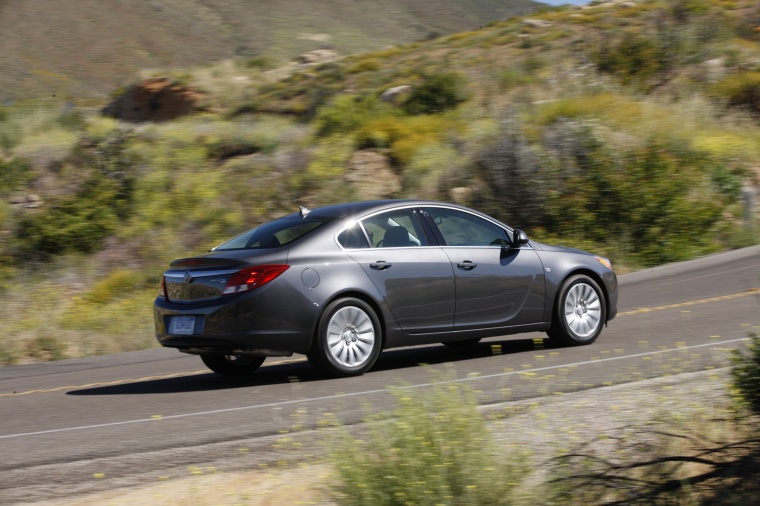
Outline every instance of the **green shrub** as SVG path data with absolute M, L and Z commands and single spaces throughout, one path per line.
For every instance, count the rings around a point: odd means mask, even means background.
M 509 68 L 500 72 L 497 78 L 501 90 L 504 91 L 521 86 L 537 82 L 537 79 L 528 71 L 517 68 Z
M 732 357 L 733 366 L 731 371 L 733 391 L 738 401 L 743 405 L 747 407 L 757 414 L 760 414 L 760 336 L 753 335 L 748 346 L 748 350 L 744 352 L 740 350 L 733 350 Z
M 591 51 L 589 56 L 601 72 L 615 75 L 625 84 L 644 81 L 648 80 L 663 70 L 661 62 L 662 56 L 660 49 L 653 39 L 636 33 L 625 32 L 621 35 L 602 41 Z
M 10 192 L 22 189 L 24 185 L 32 180 L 32 173 L 27 163 L 13 159 L 9 161 L 4 161 L 0 158 L 0 195 L 4 195 Z
M 403 106 L 407 113 L 415 115 L 440 113 L 452 109 L 467 100 L 466 85 L 465 79 L 461 75 L 450 73 L 442 73 L 425 77 L 422 84 L 415 86 Z
M 451 118 L 444 115 L 425 115 L 408 117 L 384 116 L 366 123 L 356 131 L 356 143 L 359 148 L 389 148 L 391 157 L 397 162 L 403 164 L 408 164 L 421 147 L 442 142 L 448 134 L 458 134 L 461 126 Z
M 319 110 L 313 122 L 317 136 L 328 136 L 340 133 L 350 133 L 355 131 L 372 118 L 376 118 L 382 115 L 393 115 L 392 109 L 372 95 L 358 95 L 349 94 L 336 97 L 328 104 Z
M 262 70 L 269 70 L 273 69 L 277 67 L 277 62 L 272 58 L 265 56 L 257 56 L 259 57 L 254 57 L 243 60 L 243 66 L 247 68 L 254 68 Z
M 113 190 L 104 185 L 92 182 L 79 195 L 67 198 L 40 212 L 27 214 L 20 219 L 16 231 L 16 238 L 22 250 L 21 255 L 60 255 L 74 252 L 91 253 L 97 250 L 105 238 L 116 230 L 119 221 L 111 202 L 114 195 Z
M 348 429 L 339 430 L 329 441 L 328 455 L 338 474 L 338 483 L 331 490 L 334 500 L 340 505 L 481 505 L 514 504 L 515 492 L 527 471 L 524 457 L 521 453 L 504 454 L 491 437 L 484 417 L 479 413 L 473 392 L 460 385 L 449 384 L 422 391 L 399 389 L 392 391 L 398 403 L 391 420 L 370 419 L 363 428 L 360 436 L 350 433 Z
M 528 138 L 524 132 L 526 128 L 513 120 L 504 122 L 501 137 L 484 149 L 475 159 L 475 169 L 488 184 L 477 205 L 517 227 L 542 229 L 547 236 L 559 236 L 576 245 L 577 241 L 592 241 L 611 250 L 629 252 L 629 259 L 646 266 L 682 260 L 719 250 L 722 246 L 713 230 L 721 221 L 723 212 L 737 201 L 741 181 L 739 175 L 725 168 L 721 159 L 670 143 L 653 140 L 645 145 L 624 150 L 614 149 L 598 134 L 591 121 L 562 119 L 544 128 L 541 136 Z
M 382 65 L 377 59 L 373 58 L 366 58 L 358 61 L 353 64 L 348 70 L 348 74 L 355 74 L 367 72 L 373 72 L 381 70 Z
M 134 210 L 132 206 L 136 177 L 136 159 L 129 146 L 133 139 L 130 132 L 118 130 L 101 139 L 91 139 L 86 143 L 81 143 L 68 160 L 70 164 L 89 169 L 89 174 L 79 186 L 78 191 L 38 210 L 24 215 L 19 219 L 15 232 L 15 238 L 20 250 L 20 255 L 61 255 L 74 252 L 91 253 L 97 250 L 104 239 L 118 229 L 119 224 L 129 218 Z
M 126 294 L 130 294 L 138 289 L 142 289 L 146 287 L 146 278 L 145 274 L 139 271 L 126 269 L 117 269 L 109 274 L 104 278 L 95 283 L 93 287 L 87 292 L 84 298 L 88 302 L 98 304 L 102 304 Z
M 755 71 L 753 72 L 745 72 L 735 75 L 729 76 L 712 87 L 713 94 L 727 101 L 729 106 L 746 108 L 756 115 L 760 115 L 760 72 Z

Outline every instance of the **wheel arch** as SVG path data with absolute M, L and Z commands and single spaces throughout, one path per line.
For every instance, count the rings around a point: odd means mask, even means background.
M 585 275 L 594 280 L 599 287 L 603 294 L 606 308 L 610 308 L 610 295 L 604 282 L 603 277 L 591 269 L 580 267 L 569 272 L 564 276 L 558 284 L 552 302 L 552 315 L 556 304 L 556 298 L 559 293 L 562 286 L 568 279 L 576 275 Z M 609 310 L 607 310 L 605 316 L 605 326 L 609 319 Z
M 369 305 L 375 313 L 379 322 L 381 329 L 381 349 L 385 349 L 386 340 L 387 338 L 386 331 L 385 314 L 376 300 L 364 292 L 352 290 L 336 293 L 330 299 L 326 300 L 322 306 L 319 317 L 316 322 L 311 337 L 310 350 L 317 340 L 317 335 L 319 331 L 319 326 L 324 314 L 325 309 L 332 303 L 337 300 L 347 298 L 353 298 L 361 300 Z

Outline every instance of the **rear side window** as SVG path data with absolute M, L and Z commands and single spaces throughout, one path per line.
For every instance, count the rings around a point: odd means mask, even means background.
M 244 249 L 269 249 L 287 245 L 307 235 L 333 220 L 333 218 L 323 217 L 310 217 L 302 218 L 298 215 L 291 215 L 267 223 L 243 233 L 215 248 L 214 251 Z
M 342 247 L 348 249 L 415 247 L 429 245 L 428 240 L 416 215 L 414 209 L 404 208 L 381 213 L 365 218 L 342 231 L 336 238 Z
M 343 248 L 350 249 L 360 249 L 369 247 L 369 243 L 362 227 L 359 223 L 356 223 L 339 234 L 338 241 Z

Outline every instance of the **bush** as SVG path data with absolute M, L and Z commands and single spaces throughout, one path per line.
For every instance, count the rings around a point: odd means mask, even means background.
M 356 131 L 356 144 L 360 149 L 375 148 L 389 148 L 391 157 L 400 164 L 407 164 L 411 162 L 419 149 L 425 146 L 438 144 L 444 142 L 449 133 L 459 133 L 463 126 L 445 116 L 429 116 L 424 116 L 403 117 L 385 116 L 369 121 Z
M 737 75 L 730 76 L 713 86 L 713 94 L 727 101 L 729 106 L 734 107 L 746 108 L 755 115 L 760 116 L 760 72 L 744 72 Z
M 18 222 L 15 235 L 16 241 L 21 250 L 20 255 L 32 255 L 36 256 L 59 255 L 76 252 L 91 253 L 97 250 L 105 238 L 116 230 L 119 224 L 129 218 L 134 210 L 132 206 L 136 177 L 136 159 L 129 147 L 132 137 L 128 131 L 114 131 L 102 139 L 91 139 L 80 144 L 73 155 L 66 161 L 72 165 L 92 169 L 75 194 L 64 197 L 50 206 L 23 216 Z
M 645 81 L 651 78 L 663 70 L 661 63 L 662 57 L 660 49 L 652 39 L 635 33 L 626 32 L 612 40 L 602 40 L 596 48 L 591 51 L 589 56 L 601 72 L 617 76 L 624 84 Z
M 16 238 L 22 250 L 21 256 L 58 255 L 75 252 L 91 253 L 97 250 L 105 238 L 116 230 L 119 220 L 113 207 L 114 191 L 109 185 L 91 181 L 79 195 L 65 199 L 42 212 L 25 215 L 19 221 L 16 233 Z
M 426 77 L 421 85 L 417 85 L 404 103 L 403 107 L 407 113 L 415 115 L 440 113 L 454 108 L 467 99 L 465 87 L 466 83 L 463 77 L 452 73 L 443 73 Z
M 760 415 L 760 336 L 753 335 L 748 346 L 748 351 L 744 352 L 740 350 L 733 350 L 732 357 L 733 366 L 731 372 L 733 390 L 738 401 L 743 405 L 747 407 L 755 413 Z
M 124 269 L 118 269 L 111 272 L 104 278 L 95 283 L 84 297 L 85 301 L 95 304 L 104 304 L 114 299 L 127 294 L 132 294 L 135 290 L 146 288 L 146 278 L 145 274 L 139 271 Z
M 21 189 L 26 184 L 32 180 L 32 173 L 28 165 L 22 161 L 12 160 L 6 162 L 0 159 L 0 196 L 4 195 L 10 192 Z
M 349 94 L 338 96 L 327 105 L 319 110 L 314 121 L 315 130 L 318 136 L 327 136 L 340 133 L 350 133 L 355 131 L 368 121 L 383 114 L 393 114 L 388 105 L 380 102 L 376 97 L 369 95 L 356 95 Z
M 525 127 L 512 120 L 504 122 L 501 138 L 489 146 L 475 159 L 477 171 L 488 184 L 477 206 L 515 226 L 542 229 L 550 236 L 559 236 L 570 242 L 588 241 L 630 254 L 630 259 L 647 266 L 681 260 L 719 250 L 721 246 L 711 228 L 720 222 L 723 212 L 738 199 L 739 177 L 724 166 L 719 159 L 687 148 L 657 141 L 625 151 L 615 150 L 600 137 L 591 121 L 562 119 L 544 128 L 542 137 L 532 140 L 524 134 Z
M 391 420 L 372 419 L 362 428 L 363 434 L 359 439 L 346 429 L 338 431 L 335 438 L 329 439 L 328 455 L 338 473 L 338 484 L 331 490 L 334 500 L 341 505 L 371 505 L 375 506 L 408 504 L 429 505 L 485 505 L 513 504 L 516 489 L 528 469 L 521 454 L 502 455 L 503 449 L 496 447 L 483 417 L 478 411 L 476 399 L 471 391 L 459 385 L 449 384 L 418 392 L 402 389 L 393 391 L 397 404 Z

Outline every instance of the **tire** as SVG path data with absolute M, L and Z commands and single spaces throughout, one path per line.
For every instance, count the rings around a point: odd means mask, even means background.
M 201 359 L 206 366 L 215 373 L 232 377 L 239 377 L 249 375 L 258 369 L 265 361 L 265 357 L 210 354 L 200 354 Z
M 327 306 L 320 320 L 316 338 L 311 352 L 308 356 L 310 363 L 323 372 L 332 376 L 350 376 L 361 375 L 373 366 L 382 349 L 382 330 L 375 311 L 364 301 L 354 298 L 345 298 L 334 301 Z
M 445 342 L 441 343 L 448 347 L 459 348 L 468 347 L 477 345 L 481 339 L 479 338 L 473 338 L 475 339 L 470 339 L 459 341 L 455 341 Z
M 606 303 L 603 292 L 595 281 L 586 275 L 576 275 L 567 279 L 561 286 L 555 301 L 551 329 L 547 332 L 552 342 L 566 346 L 572 346 L 592 344 L 600 334 L 606 321 Z

